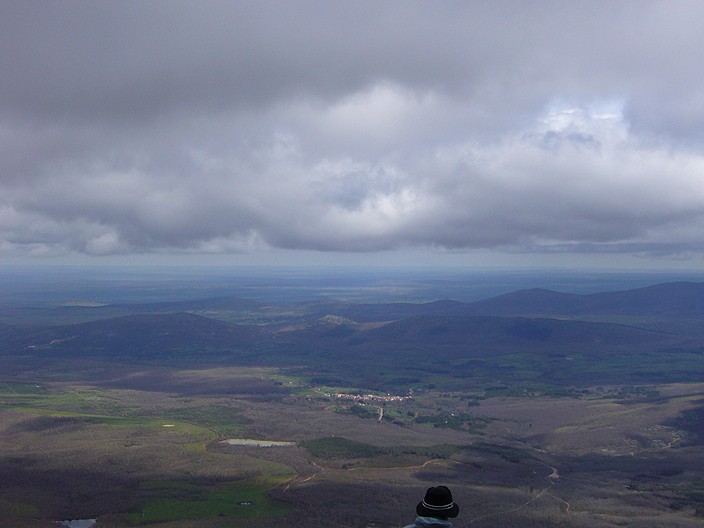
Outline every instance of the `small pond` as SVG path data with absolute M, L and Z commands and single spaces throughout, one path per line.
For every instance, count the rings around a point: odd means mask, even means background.
M 297 442 L 281 441 L 258 440 L 252 439 L 228 439 L 221 442 L 231 445 L 244 446 L 271 447 L 282 447 L 295 446 Z
M 76 519 L 74 520 L 68 520 L 60 521 L 59 525 L 64 527 L 71 528 L 92 528 L 96 523 L 96 519 Z

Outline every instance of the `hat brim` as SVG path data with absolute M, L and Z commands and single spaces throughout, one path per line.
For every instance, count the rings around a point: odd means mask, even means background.
M 421 500 L 418 504 L 416 510 L 417 515 L 425 517 L 445 518 L 454 518 L 458 516 L 459 510 L 459 506 L 455 503 L 453 503 L 452 507 L 446 510 L 428 509 Z

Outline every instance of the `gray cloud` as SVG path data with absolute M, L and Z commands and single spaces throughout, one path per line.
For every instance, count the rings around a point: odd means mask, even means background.
M 704 39 L 696 25 L 704 13 L 700 2 L 444 2 L 128 2 L 97 3 L 6 1 L 0 7 L 0 156 L 0 254 L 53 255 L 72 252 L 98 255 L 171 252 L 253 252 L 271 247 L 331 251 L 369 251 L 409 247 L 500 248 L 512 251 L 632 252 L 675 255 L 699 253 L 704 249 L 704 104 L 700 89 L 704 80 L 697 55 Z

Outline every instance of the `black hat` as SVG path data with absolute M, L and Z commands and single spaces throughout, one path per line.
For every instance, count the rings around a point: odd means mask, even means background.
M 416 513 L 420 516 L 442 518 L 453 518 L 457 516 L 459 512 L 459 506 L 454 503 L 451 492 L 446 486 L 439 486 L 429 488 L 426 493 L 424 500 L 417 504 Z

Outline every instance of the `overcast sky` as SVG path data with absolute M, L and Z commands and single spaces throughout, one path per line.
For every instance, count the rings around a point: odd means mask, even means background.
M 62 1 L 2 0 L 0 10 L 0 256 L 5 262 L 105 261 L 133 256 L 164 261 L 241 262 L 366 262 L 406 263 L 409 256 L 434 263 L 570 263 L 700 265 L 704 251 L 704 67 L 702 63 L 704 2 L 696 1 L 366 1 Z

